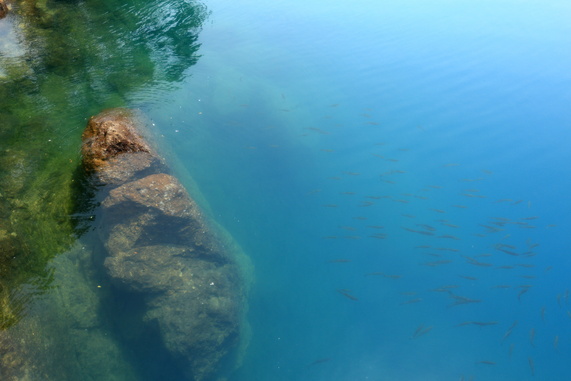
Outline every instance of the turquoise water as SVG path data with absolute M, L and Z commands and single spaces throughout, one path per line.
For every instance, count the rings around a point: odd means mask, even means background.
M 146 107 L 182 164 L 194 177 L 208 198 L 216 218 L 230 230 L 254 261 L 256 279 L 250 301 L 251 342 L 242 366 L 231 380 L 563 380 L 570 370 L 567 360 L 571 347 L 568 289 L 569 215 L 570 155 L 567 145 L 571 137 L 570 90 L 569 5 L 563 2 L 383 1 L 274 3 L 209 1 L 212 16 L 200 36 L 202 57 L 190 71 L 191 77 L 170 98 L 172 104 Z M 463 297 L 476 302 L 453 305 Z
M 565 380 L 570 370 L 568 358 L 571 351 L 571 322 L 569 238 L 570 188 L 571 94 L 570 5 L 562 1 L 374 1 L 328 2 L 312 0 L 301 3 L 212 0 L 205 4 L 210 14 L 198 36 L 200 58 L 167 86 L 152 82 L 125 95 L 125 104 L 142 109 L 153 121 L 157 138 L 182 182 L 189 188 L 199 187 L 214 219 L 228 230 L 252 260 L 255 279 L 250 292 L 248 318 L 252 334 L 240 368 L 230 375 L 229 380 Z

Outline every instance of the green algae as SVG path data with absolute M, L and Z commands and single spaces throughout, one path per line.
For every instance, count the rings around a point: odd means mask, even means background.
M 11 327 L 21 319 L 30 297 L 50 288 L 53 281 L 53 268 L 48 265 L 57 255 L 69 249 L 86 228 L 91 216 L 81 214 L 91 199 L 84 186 L 85 179 L 80 166 L 80 137 L 87 117 L 105 108 L 127 105 L 134 94 L 172 85 L 183 78 L 185 70 L 197 61 L 197 35 L 207 14 L 204 7 L 193 3 L 181 2 L 174 5 L 156 4 L 151 7 L 144 1 L 123 2 L 26 0 L 15 3 L 11 15 L 0 22 L 11 22 L 19 44 L 19 55 L 0 54 L 0 177 L 0 329 Z M 182 18 L 160 18 L 163 13 L 175 10 Z M 162 35 L 154 42 L 148 35 Z

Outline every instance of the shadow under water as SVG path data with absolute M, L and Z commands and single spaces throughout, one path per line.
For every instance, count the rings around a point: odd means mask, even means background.
M 134 317 L 139 306 L 137 297 L 122 298 L 120 290 L 105 286 L 108 280 L 95 259 L 102 248 L 89 233 L 97 214 L 92 212 L 96 203 L 92 189 L 86 186 L 79 147 L 86 118 L 106 108 L 127 106 L 137 94 L 152 92 L 158 99 L 161 93 L 174 87 L 184 78 L 186 70 L 198 60 L 198 34 L 208 14 L 206 7 L 194 1 L 158 2 L 112 0 L 103 2 L 95 0 L 51 1 L 22 0 L 12 2 L 9 15 L 0 21 L 0 352 L 0 378 L 8 380 L 30 379 L 45 380 L 140 380 L 149 368 L 134 362 L 132 358 L 166 357 L 157 340 L 157 334 L 137 335 L 126 331 L 126 327 L 137 330 L 126 315 L 112 322 L 120 311 L 131 311 Z M 114 330 L 125 330 L 121 336 L 139 337 L 134 340 L 119 340 Z M 180 379 L 178 374 L 163 374 L 165 379 Z M 154 376 L 167 370 L 157 369 Z

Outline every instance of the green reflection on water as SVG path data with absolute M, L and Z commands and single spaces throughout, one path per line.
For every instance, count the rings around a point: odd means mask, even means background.
M 203 5 L 184 1 L 170 2 L 126 1 L 60 1 L 28 0 L 15 3 L 13 12 L 0 23 L 8 23 L 18 44 L 0 50 L 0 330 L 12 326 L 22 317 L 26 304 L 32 296 L 49 288 L 54 278 L 48 262 L 60 253 L 68 250 L 82 232 L 89 217 L 78 214 L 91 199 L 82 186 L 83 174 L 80 168 L 80 137 L 88 117 L 104 108 L 128 105 L 133 94 L 157 92 L 182 80 L 186 70 L 197 61 L 197 35 L 208 13 Z

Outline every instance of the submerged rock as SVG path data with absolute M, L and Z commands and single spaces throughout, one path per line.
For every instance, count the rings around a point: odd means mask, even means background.
M 9 7 L 6 1 L 4 0 L 0 0 L 0 19 L 4 18 L 7 14 L 9 10 Z
M 241 281 L 236 263 L 225 244 L 216 236 L 205 220 L 198 206 L 177 179 L 168 173 L 164 162 L 140 134 L 141 123 L 133 112 L 123 109 L 109 109 L 90 119 L 84 133 L 82 150 L 85 169 L 89 172 L 102 193 L 100 235 L 106 251 L 102 260 L 104 268 L 118 292 L 133 295 L 142 301 L 142 307 L 131 310 L 121 310 L 120 314 L 134 314 L 130 317 L 116 316 L 120 321 L 137 321 L 145 327 L 137 332 L 155 332 L 165 349 L 175 360 L 188 380 L 207 380 L 213 377 L 220 362 L 238 343 L 243 295 Z M 142 342 L 141 338 L 131 337 L 134 342 Z

